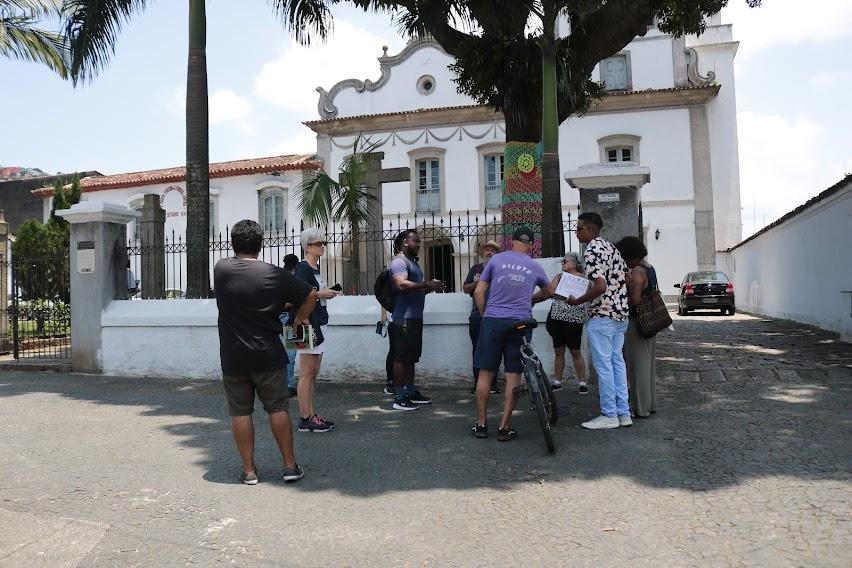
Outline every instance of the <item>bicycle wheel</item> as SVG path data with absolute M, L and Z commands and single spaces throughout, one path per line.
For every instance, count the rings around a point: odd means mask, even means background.
M 539 365 L 539 371 L 538 376 L 540 385 L 540 389 L 546 396 L 546 402 L 549 415 L 549 423 L 552 425 L 556 423 L 558 419 L 558 408 L 551 384 L 547 378 L 542 368 Z
M 539 374 L 535 368 L 529 368 L 526 364 L 524 367 L 524 374 L 529 386 L 529 393 L 541 426 L 547 448 L 550 453 L 555 453 L 555 446 L 552 436 L 550 418 L 548 415 L 549 402 L 545 400 L 546 395 L 540 385 Z

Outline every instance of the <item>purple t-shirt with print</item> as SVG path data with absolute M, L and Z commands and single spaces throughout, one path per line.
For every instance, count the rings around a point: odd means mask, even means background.
M 484 317 L 519 319 L 529 319 L 532 315 L 531 299 L 536 287 L 547 287 L 550 281 L 541 265 L 527 255 L 511 251 L 506 251 L 493 256 L 486 266 L 480 278 L 481 280 L 489 283 L 488 297 Z

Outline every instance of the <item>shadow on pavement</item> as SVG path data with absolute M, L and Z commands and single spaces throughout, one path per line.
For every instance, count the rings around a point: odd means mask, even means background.
M 517 440 L 505 444 L 496 441 L 496 426 L 502 395 L 491 397 L 491 437 L 482 441 L 469 435 L 475 416 L 474 399 L 463 386 L 427 389 L 435 403 L 415 412 L 390 411 L 390 399 L 380 394 L 381 385 L 318 385 L 318 409 L 339 425 L 329 434 L 295 433 L 298 462 L 306 468 L 307 477 L 293 487 L 301 491 L 334 491 L 364 497 L 386 493 L 425 489 L 463 490 L 483 486 L 511 488 L 516 484 L 573 478 L 588 479 L 622 476 L 651 487 L 666 487 L 697 491 L 736 485 L 752 477 L 791 476 L 806 480 L 850 480 L 852 449 L 849 411 L 851 400 L 848 346 L 827 343 L 828 334 L 773 321 L 748 317 L 712 322 L 693 316 L 675 320 L 676 333 L 659 337 L 658 414 L 635 422 L 635 427 L 606 431 L 584 431 L 578 424 L 597 414 L 597 392 L 582 397 L 568 388 L 557 393 L 563 415 L 554 430 L 558 453 L 547 455 L 535 417 L 522 402 L 513 424 L 521 432 Z M 182 424 L 162 426 L 176 444 L 202 451 L 203 478 L 214 483 L 234 483 L 239 466 L 221 384 L 213 382 L 7 372 L 0 375 L 0 398 L 44 392 L 105 405 L 125 406 L 142 416 L 187 417 Z M 260 404 L 255 415 L 259 475 L 263 481 L 278 483 L 280 462 Z M 719 380 L 715 382 L 704 381 L 704 372 Z

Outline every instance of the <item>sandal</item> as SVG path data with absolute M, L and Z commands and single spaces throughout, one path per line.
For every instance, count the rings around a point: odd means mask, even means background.
M 516 431 L 510 427 L 509 429 L 498 428 L 498 435 L 497 437 L 498 441 L 510 441 L 517 436 L 517 431 Z

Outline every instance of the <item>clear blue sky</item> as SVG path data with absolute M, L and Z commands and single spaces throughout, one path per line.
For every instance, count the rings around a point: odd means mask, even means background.
M 744 236 L 808 199 L 852 170 L 852 106 L 847 103 L 852 89 L 852 70 L 846 58 L 852 38 L 852 1 L 822 0 L 820 11 L 804 12 L 797 0 L 765 0 L 763 9 L 747 10 L 743 0 L 731 0 L 732 7 L 723 12 L 723 20 L 734 24 L 734 36 L 741 44 L 737 59 L 737 94 Z M 0 59 L 0 106 L 4 109 L 0 164 L 36 167 L 49 172 L 95 169 L 108 174 L 180 165 L 184 160 L 183 94 L 186 68 L 187 16 L 186 2 L 159 0 L 123 29 L 112 62 L 93 83 L 75 88 L 38 65 Z M 344 77 L 377 78 L 382 45 L 389 45 L 392 54 L 405 44 L 387 17 L 344 8 L 335 10 L 335 33 L 328 45 L 297 47 L 274 18 L 267 2 L 260 0 L 242 1 L 238 11 L 230 1 L 208 1 L 208 68 L 211 115 L 210 144 L 212 162 L 315 150 L 313 135 L 300 122 L 316 118 L 317 86 L 329 87 Z

